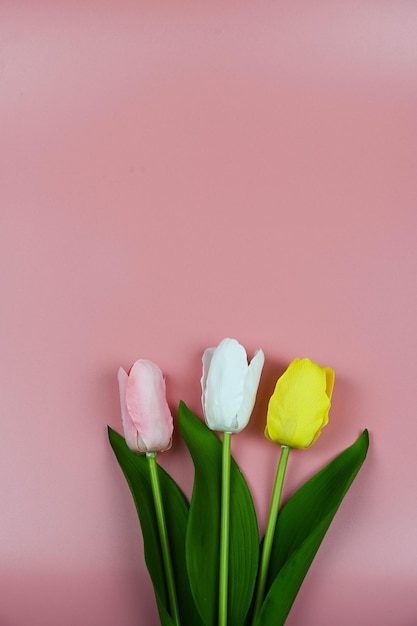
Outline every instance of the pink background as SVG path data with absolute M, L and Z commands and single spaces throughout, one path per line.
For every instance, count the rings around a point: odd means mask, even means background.
M 410 626 L 417 624 L 416 372 L 416 209 L 417 3 L 408 0 L 209 2 L 120 0 L 2 1 L 0 5 L 1 283 L 0 618 L 0 626 L 129 626 L 158 624 L 152 591 L 143 562 L 141 537 L 131 497 L 107 441 L 106 424 L 120 430 L 116 369 L 142 357 L 156 361 L 166 374 L 169 401 L 174 412 L 180 398 L 200 414 L 200 354 L 226 336 L 237 337 L 251 353 L 262 346 L 267 358 L 255 412 L 248 430 L 233 439 L 233 450 L 253 490 L 262 530 L 264 526 L 278 450 L 262 436 L 267 401 L 276 379 L 293 358 L 307 356 L 337 371 L 331 422 L 313 448 L 290 456 L 286 495 L 369 427 L 372 442 L 368 460 L 334 521 L 293 608 L 287 626 L 345 626 L 349 625 Z M 179 440 L 161 460 L 189 494 L 193 475 L 185 448 Z

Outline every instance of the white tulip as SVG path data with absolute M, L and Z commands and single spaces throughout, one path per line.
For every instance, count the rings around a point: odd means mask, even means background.
M 264 363 L 264 354 L 261 349 L 257 350 L 249 365 L 245 348 L 234 339 L 227 338 L 222 340 L 216 348 L 208 348 L 203 355 L 203 374 L 201 379 L 203 412 L 208 427 L 212 430 L 223 432 L 238 433 L 248 424 L 255 402 L 261 374 Z

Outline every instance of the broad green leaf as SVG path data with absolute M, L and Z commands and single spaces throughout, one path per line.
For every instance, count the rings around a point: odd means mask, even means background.
M 218 617 L 218 597 L 221 489 L 221 465 L 222 445 L 216 435 L 181 402 L 178 415 L 181 432 L 192 457 L 195 469 L 194 483 L 187 530 L 186 545 L 187 566 L 192 590 L 198 608 L 206 626 L 216 626 Z M 235 461 L 232 459 L 231 470 L 230 536 L 229 569 L 228 626 L 242 626 L 251 601 L 257 572 L 259 552 L 259 535 L 255 511 L 250 491 Z
M 302 583 L 322 541 L 343 499 L 366 458 L 369 442 L 368 433 L 366 429 L 356 442 L 338 456 L 300 488 L 288 501 L 279 513 L 272 551 L 267 586 L 268 591 L 258 618 L 255 626 L 281 626 L 285 621 Z
M 168 596 L 166 587 L 164 569 L 147 459 L 145 455 L 137 455 L 128 448 L 123 437 L 109 427 L 108 432 L 111 445 L 131 491 L 139 518 L 144 542 L 145 561 L 153 584 L 162 626 L 170 626 L 175 623 L 170 616 Z M 165 471 L 158 464 L 158 473 L 164 506 L 168 535 L 181 620 L 183 625 L 203 626 L 192 596 L 186 569 L 185 552 L 185 540 L 188 515 L 188 504 L 185 497 L 177 485 Z

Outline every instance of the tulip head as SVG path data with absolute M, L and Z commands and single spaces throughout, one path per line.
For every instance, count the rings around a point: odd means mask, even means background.
M 266 437 L 278 444 L 292 448 L 305 449 L 311 446 L 318 438 L 323 427 L 327 424 L 334 382 L 334 371 L 329 368 L 323 368 L 308 359 L 295 359 L 289 366 L 284 374 L 278 379 L 274 392 L 269 401 L 265 433 Z
M 127 445 L 132 450 L 137 453 L 155 452 L 168 450 L 171 446 L 173 427 L 173 419 L 166 400 L 166 391 L 165 382 L 161 371 L 157 365 L 147 360 L 137 360 L 128 373 L 120 367 L 118 375 L 123 429 Z
M 208 348 L 203 355 L 203 374 L 201 379 L 202 393 L 202 403 L 205 420 L 211 430 L 234 433 L 240 432 L 247 424 L 253 410 L 260 378 L 264 362 L 264 354 L 262 350 L 257 350 L 249 365 L 245 348 L 234 339 L 225 338 L 216 348 Z

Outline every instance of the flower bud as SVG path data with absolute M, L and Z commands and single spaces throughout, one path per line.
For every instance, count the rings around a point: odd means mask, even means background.
M 249 365 L 245 348 L 234 339 L 225 338 L 216 348 L 210 348 L 205 351 L 203 357 L 203 373 L 201 381 L 202 391 L 202 404 L 206 423 L 210 429 L 222 432 L 238 433 L 247 425 L 254 407 L 257 392 L 264 361 L 264 355 L 262 350 L 257 350 Z
M 121 367 L 118 373 L 122 421 L 125 438 L 128 447 L 135 452 L 139 453 L 163 451 L 170 448 L 173 429 L 173 419 L 167 403 L 165 382 L 161 371 L 157 365 L 147 360 L 137 360 L 127 374 Z
M 295 359 L 289 366 L 284 374 L 278 379 L 274 392 L 269 401 L 265 433 L 266 437 L 278 444 L 292 448 L 305 449 L 311 446 L 318 438 L 322 429 L 328 422 L 328 418 L 334 381 L 334 371 L 329 368 L 323 368 L 308 359 Z

